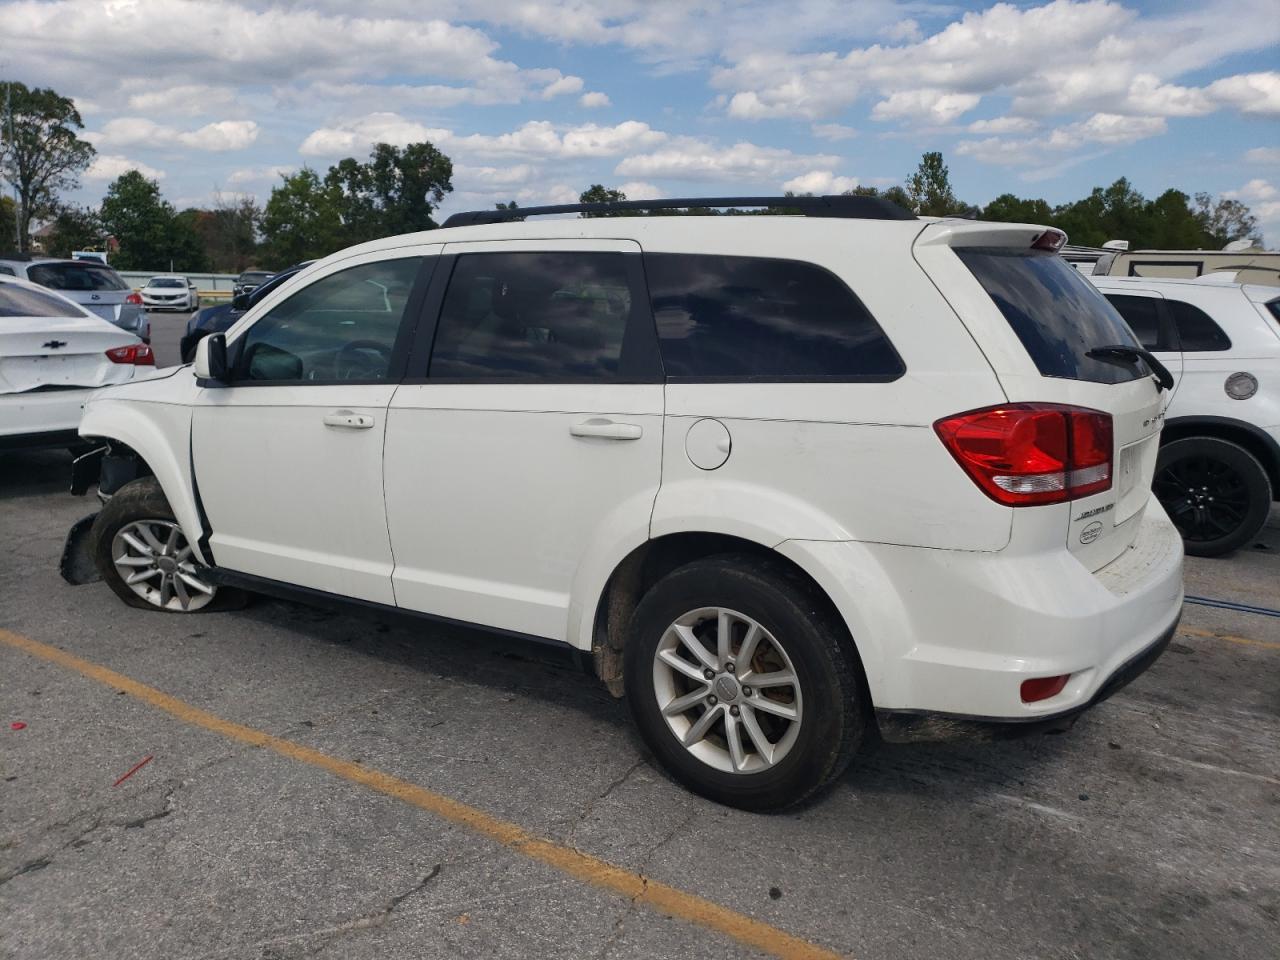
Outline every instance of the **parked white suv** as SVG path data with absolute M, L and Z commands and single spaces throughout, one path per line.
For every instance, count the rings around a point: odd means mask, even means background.
M 1168 408 L 1154 484 L 1156 494 L 1183 536 L 1188 554 L 1216 557 L 1248 544 L 1266 522 L 1274 499 L 1280 496 L 1280 294 L 1273 286 L 1235 284 L 1228 273 L 1194 280 L 1102 277 L 1091 278 L 1142 341 L 1169 369 L 1177 382 Z
M 1165 398 L 1122 319 L 1056 252 L 1064 235 L 1038 226 L 919 220 L 880 200 L 837 197 L 778 201 L 807 216 L 680 216 L 507 221 L 503 211 L 460 215 L 437 231 L 373 241 L 304 269 L 222 333 L 201 341 L 195 363 L 166 378 L 98 393 L 87 409 L 81 434 L 108 440 L 100 490 L 111 495 L 87 535 L 100 574 L 128 604 L 174 611 L 212 610 L 234 588 L 398 610 L 550 641 L 579 651 L 615 694 L 625 693 L 644 739 L 671 773 L 697 791 L 742 808 L 774 809 L 798 802 L 838 776 L 865 740 L 1060 726 L 1146 668 L 1173 635 L 1182 602 L 1180 537 L 1150 492 Z M 74 489 L 89 486 L 92 461 L 81 462 Z M 585 208 L 620 213 L 655 202 Z M 519 210 L 521 218 L 583 207 Z

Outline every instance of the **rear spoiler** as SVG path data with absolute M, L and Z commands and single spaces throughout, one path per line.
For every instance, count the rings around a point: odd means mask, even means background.
M 932 223 L 921 232 L 916 241 L 918 246 L 932 246 L 1005 248 L 1059 252 L 1067 243 L 1067 235 L 1057 228 L 1028 224 L 1016 224 L 944 219 Z

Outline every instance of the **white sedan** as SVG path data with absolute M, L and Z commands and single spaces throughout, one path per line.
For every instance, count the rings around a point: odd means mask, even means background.
M 150 310 L 168 309 L 182 311 L 191 311 L 197 309 L 200 301 L 198 292 L 193 282 L 180 275 L 163 275 L 151 278 L 140 291 L 141 300 L 145 309 Z
M 77 431 L 85 399 L 99 386 L 122 383 L 154 369 L 154 356 L 148 344 L 54 292 L 23 280 L 0 276 L 0 449 L 79 444 Z

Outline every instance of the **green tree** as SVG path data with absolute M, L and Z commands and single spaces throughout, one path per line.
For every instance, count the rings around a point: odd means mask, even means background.
M 882 191 L 876 187 L 868 185 L 859 185 L 844 193 L 845 195 L 875 197 L 881 197 L 908 211 L 914 210 L 914 204 L 908 192 L 901 185 L 893 185 Z
M 251 196 L 227 196 L 217 194 L 211 209 L 191 210 L 191 226 L 197 235 L 211 269 L 218 272 L 240 272 L 251 266 L 257 258 L 258 234 L 263 211 Z
M 17 214 L 16 205 L 12 199 L 6 196 L 0 196 L 0 250 L 16 249 Z
M 932 151 L 923 154 L 917 169 L 907 180 L 906 193 L 909 199 L 908 209 L 913 209 L 917 214 L 927 216 L 949 216 L 967 212 L 968 207 L 957 199 L 950 182 L 948 169 L 940 152 Z
M 54 214 L 59 193 L 78 187 L 78 174 L 86 168 L 95 154 L 94 148 L 76 135 L 83 122 L 72 100 L 50 89 L 30 88 L 21 83 L 9 82 L 5 86 L 0 123 L 0 175 L 18 190 L 17 237 L 20 251 L 29 250 L 31 221 Z
M 341 198 L 339 206 L 346 243 L 353 244 L 381 237 L 433 229 L 438 226 L 431 215 L 447 193 L 452 191 L 452 161 L 432 144 L 424 141 L 401 148 L 385 143 L 376 144 L 366 164 L 348 157 L 329 169 L 324 181 L 326 186 L 338 190 Z
M 599 203 L 620 202 L 628 200 L 625 193 L 620 190 L 606 188 L 600 184 L 593 184 L 579 195 L 579 203 Z M 579 216 L 583 218 L 614 216 L 625 215 L 620 212 L 583 212 Z
M 1005 193 L 995 198 L 982 209 L 981 219 L 987 221 L 1012 223 L 1051 224 L 1054 214 L 1049 204 L 1044 199 L 1021 199 L 1010 193 Z
M 112 261 L 114 266 L 127 270 L 167 270 L 174 259 L 173 269 L 179 269 L 173 243 L 175 236 L 174 220 L 176 213 L 172 205 L 162 197 L 158 183 L 147 178 L 137 170 L 129 170 L 111 183 L 101 205 L 100 217 L 108 233 L 114 236 L 120 247 Z
M 1206 240 L 1203 223 L 1191 208 L 1188 195 L 1175 189 L 1169 189 L 1145 206 L 1146 217 L 1144 245 L 1159 249 L 1194 249 L 1204 247 Z
M 67 206 L 60 208 L 52 223 L 53 231 L 48 244 L 47 252 L 54 256 L 69 258 L 75 250 L 104 250 L 106 232 L 96 212 L 88 207 Z
M 274 188 L 263 211 L 261 229 L 268 261 L 278 269 L 303 260 L 323 257 L 345 246 L 341 212 L 342 194 L 340 187 L 323 182 L 315 170 L 305 167 L 295 174 L 282 176 L 282 183 Z
M 1210 194 L 1201 192 L 1195 195 L 1195 211 L 1205 238 L 1205 246 L 1215 249 L 1220 249 L 1230 242 L 1245 239 L 1260 240 L 1257 221 L 1246 204 L 1234 199 L 1219 199 L 1215 202 Z

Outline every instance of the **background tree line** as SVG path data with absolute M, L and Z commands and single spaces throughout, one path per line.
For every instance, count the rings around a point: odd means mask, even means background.
M 113 180 L 98 208 L 65 204 L 60 197 L 80 187 L 78 178 L 95 157 L 94 147 L 77 135 L 84 126 L 72 100 L 50 90 L 5 82 L 0 89 L 0 176 L 14 188 L 16 200 L 0 196 L 0 250 L 15 244 L 28 251 L 33 225 L 46 224 L 45 252 L 63 257 L 78 249 L 104 249 L 111 242 L 111 263 L 120 269 L 237 272 L 251 266 L 279 268 L 374 238 L 435 228 L 433 213 L 453 187 L 451 159 L 427 141 L 401 146 L 376 143 L 367 161 L 345 158 L 321 173 L 308 167 L 282 177 L 263 206 L 247 196 L 216 196 L 209 207 L 178 210 L 162 194 L 158 182 L 133 169 Z M 929 151 L 900 186 L 854 188 L 847 194 L 883 197 L 923 216 L 962 216 L 994 221 L 1043 223 L 1064 229 L 1072 243 L 1095 246 L 1112 239 L 1128 239 L 1132 248 L 1219 249 L 1229 241 L 1257 237 L 1257 223 L 1247 207 L 1238 201 L 1169 189 L 1153 199 L 1143 198 L 1124 177 L 1077 200 L 1053 206 L 1043 199 L 1002 194 L 980 209 L 957 198 L 942 153 Z M 626 200 L 623 192 L 594 183 L 579 195 L 582 203 Z M 730 210 L 725 214 L 764 215 L 794 212 L 781 205 L 763 210 Z M 496 205 L 500 209 L 519 209 L 514 200 Z M 695 210 L 701 215 L 716 215 L 719 211 Z

